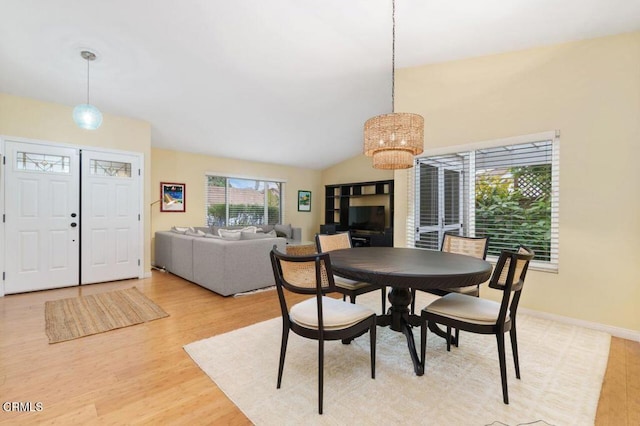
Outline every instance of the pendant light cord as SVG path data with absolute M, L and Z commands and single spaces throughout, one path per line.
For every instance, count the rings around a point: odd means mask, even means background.
M 89 84 L 90 76 L 89 78 L 90 66 L 90 60 L 88 59 L 86 59 L 87 63 L 87 104 L 90 104 L 89 99 Z
M 395 0 L 392 0 L 392 105 L 391 112 L 394 113 L 395 111 Z

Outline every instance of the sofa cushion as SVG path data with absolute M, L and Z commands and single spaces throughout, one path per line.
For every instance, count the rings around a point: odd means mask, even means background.
M 292 229 L 291 224 L 284 225 L 280 224 L 275 224 L 274 229 L 278 235 L 288 239 L 292 238 Z M 280 235 L 281 232 L 284 235 Z
M 229 237 L 230 233 L 251 232 L 255 233 L 258 227 L 254 226 L 246 226 L 244 227 L 235 229 L 231 229 L 219 228 L 218 232 L 218 236 L 219 235 L 223 237 L 226 235 Z
M 230 230 L 220 229 L 218 232 L 220 237 L 227 240 L 240 240 L 241 236 L 241 231 L 239 230 Z
M 180 234 L 186 234 L 186 232 L 191 228 L 185 227 L 178 227 L 174 226 L 171 228 L 171 232 L 177 233 Z
M 274 231 L 267 233 L 258 232 L 254 233 L 255 232 L 250 232 L 242 231 L 241 234 L 241 240 L 251 240 L 256 239 L 273 238 L 277 237 L 276 233 Z
M 211 226 L 211 230 L 210 232 L 215 235 L 219 235 L 219 231 L 222 230 L 240 230 L 245 227 L 243 226 L 221 226 L 213 225 Z
M 261 229 L 263 233 L 268 233 L 274 230 L 274 225 L 266 224 L 262 224 L 264 225 L 259 225 L 258 228 L 257 232 L 260 232 Z

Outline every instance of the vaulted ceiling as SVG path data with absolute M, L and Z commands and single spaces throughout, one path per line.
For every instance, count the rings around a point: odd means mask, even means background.
M 370 117 L 391 111 L 391 0 L 106 0 L 0 0 L 0 92 L 73 106 L 86 100 L 86 63 L 78 53 L 89 48 L 99 56 L 91 66 L 91 102 L 104 112 L 150 121 L 153 147 L 320 169 L 361 153 L 363 122 Z M 396 67 L 406 67 L 453 60 L 640 30 L 640 0 L 396 0 Z

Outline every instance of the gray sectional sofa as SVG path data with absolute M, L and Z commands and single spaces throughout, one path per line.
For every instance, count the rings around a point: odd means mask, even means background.
M 212 234 L 203 235 L 201 227 L 200 232 L 185 234 L 169 231 L 160 231 L 155 233 L 155 260 L 154 265 L 224 296 L 258 289 L 274 285 L 274 280 L 269 255 L 270 251 L 275 244 L 279 251 L 286 252 L 287 238 L 279 237 L 233 240 L 224 239 Z M 299 228 L 291 228 L 299 235 Z

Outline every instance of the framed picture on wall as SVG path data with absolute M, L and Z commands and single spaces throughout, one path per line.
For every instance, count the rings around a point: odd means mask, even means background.
M 298 193 L 298 211 L 309 212 L 311 211 L 311 191 L 303 190 L 299 190 Z
M 186 212 L 186 199 L 185 201 L 186 184 L 180 183 L 173 183 L 161 182 L 161 212 Z

